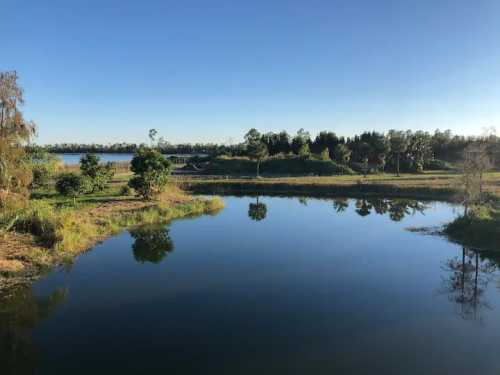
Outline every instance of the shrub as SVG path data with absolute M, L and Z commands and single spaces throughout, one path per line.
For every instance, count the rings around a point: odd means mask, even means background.
M 132 190 L 130 186 L 126 185 L 125 185 L 120 188 L 120 195 L 125 196 L 133 195 L 132 194 Z
M 87 176 L 91 183 L 91 192 L 99 191 L 103 191 L 107 185 L 114 175 L 115 171 L 114 167 L 112 163 L 108 163 L 104 165 L 99 164 L 100 159 L 97 155 L 93 154 L 87 154 L 81 158 L 80 163 L 80 169 L 83 176 Z
M 87 176 L 78 175 L 74 173 L 64 173 L 58 176 L 55 187 L 57 192 L 61 194 L 61 195 L 70 196 L 76 199 L 76 197 L 81 195 L 87 193 L 92 190 L 92 183 Z
M 131 169 L 135 176 L 129 181 L 129 186 L 145 199 L 152 199 L 162 192 L 165 188 L 168 182 L 168 178 L 171 170 L 171 165 L 170 161 L 163 157 L 163 155 L 156 150 L 145 147 L 141 147 L 134 156 L 131 163 Z

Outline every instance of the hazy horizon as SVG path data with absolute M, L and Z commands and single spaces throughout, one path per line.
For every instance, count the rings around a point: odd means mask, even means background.
M 148 129 L 154 128 L 171 143 L 238 143 L 249 128 L 254 127 L 263 132 L 287 130 L 291 135 L 302 127 L 314 135 L 323 130 L 333 131 L 343 137 L 367 131 L 451 129 L 455 134 L 480 135 L 484 127 L 500 127 L 500 24 L 497 19 L 500 12 L 500 2 L 493 0 L 472 2 L 464 0 L 413 1 L 281 1 L 277 0 L 238 2 L 226 0 L 173 2 L 156 0 L 143 3 L 116 0 L 75 2 L 30 0 L 3 4 L 4 17 L 0 29 L 8 37 L 3 43 L 0 70 L 17 70 L 25 93 L 26 105 L 23 109 L 27 118 L 35 121 L 39 128 L 38 144 L 69 143 L 146 143 Z

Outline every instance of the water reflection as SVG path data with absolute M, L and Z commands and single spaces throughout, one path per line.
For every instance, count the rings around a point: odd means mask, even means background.
M 143 226 L 129 232 L 134 239 L 132 247 L 134 258 L 137 262 L 142 263 L 148 262 L 155 263 L 160 263 L 166 256 L 170 252 L 174 250 L 173 242 L 170 237 L 168 227 L 164 226 L 158 226 L 155 225 L 151 226 Z
M 448 295 L 449 300 L 457 305 L 457 312 L 463 319 L 470 320 L 483 320 L 482 312 L 486 309 L 490 309 L 490 305 L 485 298 L 485 292 L 489 283 L 494 278 L 494 272 L 498 269 L 499 263 L 494 259 L 488 258 L 486 253 L 484 254 L 463 247 L 461 255 L 447 260 L 442 268 L 446 272 L 442 277 L 442 285 L 439 292 Z
M 68 289 L 64 288 L 59 288 L 55 290 L 49 295 L 41 298 L 34 295 L 31 287 L 22 287 L 11 291 L 0 299 L 0 366 L 3 374 L 31 374 L 36 372 L 40 356 L 38 348 L 32 337 L 32 331 L 41 321 L 45 319 L 55 311 L 56 307 L 66 300 L 68 296 Z
M 423 213 L 429 207 L 422 202 L 409 199 L 397 199 L 375 198 L 361 198 L 355 200 L 355 212 L 360 216 L 364 217 L 369 215 L 373 212 L 379 215 L 384 215 L 388 214 L 391 220 L 397 222 L 402 220 L 406 215 L 413 215 L 417 213 Z M 333 207 L 336 212 L 341 213 L 346 211 L 349 206 L 349 200 L 346 198 L 337 198 L 333 200 Z
M 259 198 L 257 195 L 256 202 L 257 203 L 250 203 L 248 209 L 248 215 L 251 219 L 256 221 L 260 221 L 266 218 L 267 214 L 267 207 L 265 203 L 259 203 Z

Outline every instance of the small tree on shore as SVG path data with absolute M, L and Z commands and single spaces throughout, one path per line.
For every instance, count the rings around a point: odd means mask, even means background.
M 31 164 L 26 154 L 24 146 L 32 139 L 35 134 L 35 124 L 24 119 L 20 108 L 24 103 L 23 90 L 18 84 L 18 77 L 16 71 L 0 72 L 0 191 L 4 191 L 7 196 L 12 194 L 20 196 L 27 197 L 32 178 Z
M 145 199 L 149 200 L 154 198 L 164 190 L 167 184 L 171 170 L 171 162 L 164 157 L 161 153 L 156 150 L 146 147 L 142 147 L 135 153 L 131 163 L 131 171 L 135 174 L 129 182 L 129 186 L 134 189 Z
M 396 176 L 400 177 L 400 159 L 402 154 L 405 153 L 408 147 L 408 140 L 406 134 L 401 131 L 390 130 L 389 133 L 389 138 L 390 148 L 396 160 Z
M 349 163 L 352 151 L 344 144 L 339 144 L 337 145 L 336 145 L 333 151 L 333 153 L 335 160 L 339 163 L 343 165 L 347 165 Z
M 324 150 L 320 153 L 320 159 L 324 161 L 329 161 L 331 160 L 330 155 L 330 151 L 327 146 L 326 148 L 322 149 Z
M 256 161 L 257 164 L 256 169 L 256 175 L 258 179 L 260 176 L 260 165 L 263 160 L 268 156 L 268 150 L 266 144 L 262 142 L 260 133 L 256 129 L 252 128 L 253 129 L 249 130 L 245 136 L 245 142 L 247 154 L 251 159 Z
M 81 158 L 80 163 L 80 168 L 82 175 L 86 176 L 90 179 L 92 186 L 91 192 L 102 191 L 104 190 L 107 184 L 113 177 L 115 172 L 112 163 L 100 164 L 100 159 L 97 155 L 93 154 L 87 154 Z
M 88 193 L 92 189 L 92 185 L 90 179 L 86 176 L 79 175 L 74 173 L 63 173 L 57 177 L 55 186 L 56 190 L 59 194 L 73 198 L 73 203 L 76 204 L 76 198 L 81 195 Z
M 464 151 L 464 160 L 462 166 L 462 179 L 463 201 L 465 208 L 465 214 L 469 215 L 469 207 L 475 205 L 482 204 L 484 200 L 484 174 L 492 167 L 488 152 L 487 144 L 480 142 L 469 145 Z

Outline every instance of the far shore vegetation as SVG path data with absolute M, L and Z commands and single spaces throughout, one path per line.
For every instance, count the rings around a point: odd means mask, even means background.
M 44 269 L 74 257 L 108 236 L 138 225 L 164 223 L 176 218 L 215 212 L 224 206 L 220 199 L 204 199 L 192 197 L 189 193 L 265 195 L 270 194 L 329 197 L 350 196 L 366 200 L 376 197 L 430 199 L 454 201 L 464 206 L 464 213 L 442 231 L 453 240 L 470 246 L 500 249 L 500 139 L 491 130 L 478 137 L 454 136 L 450 131 L 436 132 L 390 130 L 386 133 L 368 132 L 350 138 L 340 137 L 330 131 L 321 132 L 314 139 L 302 128 L 293 138 L 285 131 L 263 133 L 251 128 L 246 134 L 242 143 L 231 145 L 171 145 L 152 128 L 149 133 L 149 142 L 144 144 L 86 145 L 68 144 L 45 146 L 35 146 L 36 124 L 24 119 L 21 109 L 25 103 L 16 72 L 0 72 L 0 233 L 2 244 L 0 251 L 0 281 L 5 282 L 36 277 Z M 133 153 L 131 162 L 103 163 L 96 153 Z M 83 153 L 79 165 L 64 165 L 56 153 Z M 249 208 L 249 216 L 256 221 L 266 217 L 265 205 L 258 201 Z M 189 154 L 166 157 L 164 153 Z

